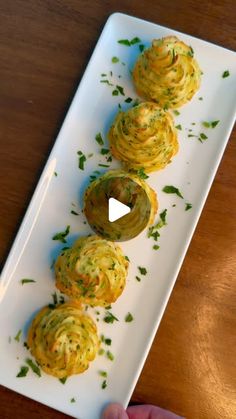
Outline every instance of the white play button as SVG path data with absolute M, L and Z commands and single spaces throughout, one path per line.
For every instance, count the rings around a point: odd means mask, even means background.
M 108 214 L 109 222 L 113 222 L 117 220 L 131 212 L 131 208 L 114 198 L 109 198 L 109 203 Z

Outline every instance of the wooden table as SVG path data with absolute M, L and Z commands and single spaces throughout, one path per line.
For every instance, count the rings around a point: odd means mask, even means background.
M 194 0 L 175 1 L 157 0 L 136 1 L 94 0 L 88 2 L 81 0 L 0 0 L 0 104 L 0 188 L 1 194 L 0 217 L 0 260 L 4 262 L 26 209 L 76 88 L 103 26 L 109 14 L 117 10 L 168 26 L 232 49 L 236 49 L 236 9 L 234 0 L 213 0 L 198 2 Z M 190 247 L 143 371 L 132 397 L 132 402 L 146 402 L 156 404 L 192 419 L 234 419 L 236 415 L 235 301 L 236 251 L 236 132 L 234 131 L 225 153 Z M 0 417 L 6 419 L 66 418 L 66 416 L 8 390 L 2 387 L 0 391 Z

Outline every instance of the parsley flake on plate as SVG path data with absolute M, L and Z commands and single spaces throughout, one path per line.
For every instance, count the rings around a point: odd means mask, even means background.
M 118 85 L 116 85 L 116 89 L 118 90 L 121 95 L 125 96 L 124 89 L 122 86 Z
M 40 377 L 41 377 L 41 372 L 39 367 L 29 358 L 26 361 L 27 365 L 31 368 L 34 373 Z
M 96 142 L 101 146 L 104 145 L 104 141 L 102 137 L 101 133 L 97 133 L 95 137 Z
M 114 355 L 108 350 L 106 353 L 108 359 L 112 361 L 114 360 Z
M 173 110 L 173 113 L 177 116 L 181 115 L 179 114 L 181 113 L 177 110 Z
M 142 53 L 144 51 L 145 47 L 145 45 L 144 44 L 140 44 L 139 47 L 140 52 Z
M 79 155 L 78 162 L 78 166 L 80 170 L 84 170 L 84 165 L 87 159 L 85 155 L 80 151 L 79 150 L 77 154 Z
M 147 273 L 147 269 L 144 267 L 142 267 L 138 266 L 138 269 L 141 275 L 146 275 Z
M 208 139 L 208 138 L 205 133 L 200 133 L 199 137 L 198 138 L 198 139 L 201 143 L 207 139 Z
M 102 377 L 107 378 L 107 372 L 105 371 L 99 371 L 99 375 Z
M 17 334 L 14 338 L 18 343 L 20 341 L 21 333 L 22 335 L 22 330 L 20 329 Z
M 59 381 L 63 384 L 65 384 L 67 380 L 67 377 L 62 377 L 64 378 L 60 378 Z
M 192 208 L 192 204 L 190 203 L 186 203 L 185 206 L 185 211 L 187 211 L 191 209 Z
M 179 189 L 172 185 L 167 185 L 161 190 L 164 192 L 168 194 L 175 194 L 181 198 L 183 199 L 183 196 L 179 190 Z
M 66 227 L 65 231 L 60 232 L 55 234 L 52 238 L 52 240 L 57 240 L 63 243 L 66 243 L 67 242 L 65 238 L 66 238 L 70 231 L 70 225 L 66 225 L 68 226 Z
M 105 379 L 102 383 L 101 388 L 104 389 L 107 387 L 107 382 Z
M 118 63 L 119 62 L 119 58 L 115 56 L 113 56 L 111 61 L 113 62 L 111 63 Z
M 19 281 L 23 284 L 22 285 L 29 283 L 33 283 L 37 282 L 33 279 L 24 278 Z
M 112 323 L 113 325 L 114 321 L 119 321 L 117 317 L 112 314 L 111 312 L 107 311 L 106 316 L 105 314 L 104 321 L 107 323 Z
M 121 39 L 117 41 L 118 43 L 122 45 L 129 46 L 129 47 L 136 44 L 141 42 L 141 41 L 138 37 L 134 37 L 134 38 L 130 40 L 126 39 Z
M 128 315 L 125 316 L 125 322 L 132 322 L 134 319 L 131 313 L 130 312 L 126 314 Z
M 72 210 L 69 212 L 73 215 L 79 216 L 78 215 L 80 214 L 76 212 L 77 211 Z
M 206 121 L 203 121 L 202 124 L 204 127 L 209 128 L 214 128 L 218 125 L 220 121 L 218 120 L 214 121 L 208 121 L 210 122 Z
M 27 374 L 29 370 L 29 367 L 25 366 L 22 366 L 20 369 L 20 370 L 16 377 L 26 377 Z
M 225 70 L 222 75 L 222 78 L 226 78 L 230 76 L 230 74 L 229 70 Z

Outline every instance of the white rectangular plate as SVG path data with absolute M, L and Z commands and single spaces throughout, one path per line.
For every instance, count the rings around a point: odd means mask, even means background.
M 22 394 L 75 417 L 86 419 L 98 419 L 102 409 L 108 402 L 115 401 L 127 405 L 151 345 L 212 182 L 234 123 L 236 104 L 235 88 L 236 76 L 236 60 L 233 52 L 186 35 L 145 21 L 117 13 L 108 19 L 67 115 L 42 175 L 3 271 L 0 284 L 0 326 L 1 334 L 0 357 L 0 383 Z M 180 109 L 181 115 L 176 118 L 176 124 L 182 124 L 182 131 L 179 131 L 180 151 L 173 161 L 165 170 L 151 174 L 147 182 L 156 190 L 161 210 L 167 208 L 167 226 L 161 229 L 160 248 L 157 252 L 152 249 L 153 241 L 147 238 L 147 231 L 133 240 L 120 244 L 131 261 L 127 285 L 123 294 L 113 306 L 112 311 L 120 320 L 111 325 L 103 322 L 104 310 L 99 308 L 101 315 L 96 315 L 94 309 L 89 310 L 94 319 L 99 318 L 98 327 L 100 332 L 112 339 L 111 350 L 115 357 L 113 362 L 99 355 L 85 374 L 71 377 L 64 386 L 56 379 L 45 374 L 40 378 L 30 372 L 26 378 L 15 378 L 28 353 L 23 345 L 30 320 L 37 310 L 51 301 L 51 295 L 55 290 L 53 273 L 49 267 L 64 245 L 51 240 L 54 234 L 65 229 L 66 225 L 72 226 L 68 241 L 70 245 L 77 234 L 87 234 L 91 232 L 81 212 L 82 201 L 81 197 L 89 176 L 99 163 L 106 163 L 105 158 L 98 153 L 100 148 L 94 139 L 96 133 L 101 132 L 105 136 L 120 102 L 124 109 L 130 106 L 123 102 L 126 96 L 136 97 L 129 72 L 139 53 L 138 45 L 127 47 L 118 43 L 119 39 L 131 39 L 137 36 L 148 46 L 153 38 L 159 38 L 170 34 L 179 36 L 183 41 L 192 46 L 203 73 L 201 88 L 190 103 Z M 111 83 L 124 86 L 125 96 L 111 96 L 113 87 L 101 82 L 101 73 L 106 73 Z M 164 185 L 175 185 L 182 192 L 184 199 L 161 192 Z M 84 172 L 78 169 L 78 149 L 87 154 L 95 154 L 86 162 Z M 205 132 L 209 138 L 202 144 L 195 138 L 188 138 L 189 129 L 193 129 L 193 133 Z M 221 120 L 215 129 L 202 128 L 201 121 Z M 139 283 L 135 278 L 138 273 L 138 266 L 146 266 L 148 273 Z M 106 370 L 108 387 L 101 390 L 102 379 L 98 374 L 98 370 Z M 21 286 L 20 278 L 33 278 L 38 282 Z M 123 320 L 128 311 L 134 315 L 134 321 L 128 324 Z M 20 328 L 23 332 L 19 344 L 14 338 Z M 112 56 L 118 56 L 123 63 L 111 63 Z M 226 70 L 230 70 L 230 77 L 223 79 L 221 74 Z M 185 211 L 185 202 L 190 202 L 193 206 L 191 210 Z M 73 209 L 79 212 L 80 216 L 70 214 Z M 74 396 L 76 403 L 69 403 Z M 118 163 L 111 163 L 114 168 Z

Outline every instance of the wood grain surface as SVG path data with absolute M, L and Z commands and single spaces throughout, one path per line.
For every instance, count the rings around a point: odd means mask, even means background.
M 0 255 L 2 267 L 56 136 L 98 37 L 107 18 L 113 11 L 120 11 L 164 25 L 213 42 L 229 49 L 236 49 L 236 5 L 234 0 L 212 0 L 198 2 L 194 0 L 175 1 L 157 0 L 136 1 L 92 0 L 0 0 L 0 198 Z M 133 395 L 132 402 L 156 404 L 173 411 L 190 419 L 234 419 L 236 415 L 236 314 L 235 288 L 236 264 L 236 133 L 234 129 L 185 260 L 148 358 Z M 0 419 L 61 419 L 67 416 L 1 387 L 0 392 Z

